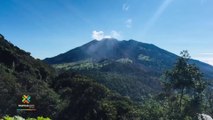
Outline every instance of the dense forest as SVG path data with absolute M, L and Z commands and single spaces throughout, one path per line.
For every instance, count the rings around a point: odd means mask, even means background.
M 202 73 L 196 65 L 190 63 L 190 57 L 188 51 L 181 51 L 181 57 L 176 57 L 176 61 L 171 69 L 166 70 L 160 77 L 160 81 L 156 82 L 156 78 L 160 73 L 152 73 L 152 80 L 144 74 L 148 71 L 141 69 L 135 69 L 134 65 L 130 64 L 131 60 L 125 59 L 121 59 L 115 63 L 104 60 L 99 64 L 97 66 L 107 63 L 107 66 L 102 66 L 100 70 L 94 69 L 94 71 L 82 69 L 61 69 L 57 66 L 53 67 L 38 59 L 31 57 L 29 52 L 25 52 L 6 40 L 2 37 L 0 37 L 0 116 L 4 119 L 9 119 L 9 116 L 14 116 L 18 115 L 27 118 L 43 119 L 43 118 L 58 120 L 194 120 L 198 119 L 199 114 L 204 113 L 213 116 L 213 93 L 211 80 L 206 80 Z M 28 94 L 33 95 L 36 102 L 36 112 L 17 112 L 17 99 L 20 94 Z M 116 68 L 122 68 L 123 71 L 116 73 Z M 143 82 L 138 81 L 137 77 L 143 77 Z M 139 86 L 130 86 L 136 84 Z M 157 85 L 159 82 L 160 86 Z

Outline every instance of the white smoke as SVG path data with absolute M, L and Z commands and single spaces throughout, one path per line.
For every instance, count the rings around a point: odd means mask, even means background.
M 92 34 L 92 38 L 98 40 L 100 40 L 104 38 L 104 32 L 102 31 L 93 31 Z
M 105 35 L 103 31 L 98 31 L 94 30 L 92 33 L 92 38 L 97 40 L 101 40 L 105 38 L 112 38 L 119 39 L 121 37 L 120 33 L 114 30 L 111 31 L 109 35 Z

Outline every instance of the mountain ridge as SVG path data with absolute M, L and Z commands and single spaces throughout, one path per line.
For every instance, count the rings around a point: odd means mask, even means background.
M 115 45 L 119 43 L 126 44 L 124 43 L 131 44 L 132 47 L 137 46 L 138 43 L 142 44 L 144 46 L 156 47 L 157 48 L 165 51 L 167 52 L 169 52 L 165 50 L 158 47 L 153 44 L 146 43 L 140 42 L 137 41 L 132 39 L 119 41 L 120 40 L 115 39 L 105 38 L 106 39 L 98 40 L 93 40 L 89 42 L 78 47 L 72 49 L 66 52 L 65 52 L 53 57 L 46 58 L 42 61 L 45 61 L 49 63 L 51 61 L 48 59 L 52 59 L 57 57 L 60 56 L 67 54 L 72 54 L 69 52 L 73 52 L 71 51 L 76 50 L 80 48 L 82 49 L 83 48 L 87 48 L 92 49 L 92 48 L 94 49 L 97 50 L 97 48 L 94 48 L 93 47 L 99 47 L 99 48 L 103 46 L 103 45 L 107 47 L 115 47 L 112 45 Z M 71 62 L 75 62 L 73 61 L 68 61 Z M 90 50 L 93 52 L 95 51 Z M 57 63 L 56 61 L 55 63 Z M 97 46 L 94 46 L 95 45 Z
M 174 63 L 179 56 L 175 54 L 161 48 L 153 44 L 151 44 L 140 42 L 137 41 L 132 39 L 119 41 L 120 40 L 107 38 L 99 41 L 97 40 L 93 40 L 83 45 L 70 50 L 66 52 L 53 57 L 44 59 L 43 61 L 49 64 L 57 64 L 68 63 L 89 59 L 91 59 L 95 61 L 99 61 L 105 59 L 117 60 L 123 58 L 128 58 L 134 62 L 142 64 L 148 64 L 148 66 L 153 66 L 149 64 L 153 64 L 157 65 L 159 64 L 164 65 L 165 69 L 171 68 Z M 213 66 L 198 60 L 190 59 L 190 63 L 193 63 L 199 66 L 201 70 L 203 69 L 206 71 L 211 71 L 212 74 L 213 72 Z M 209 76 L 213 77 L 213 74 Z
M 82 74 L 89 77 L 106 86 L 112 90 L 117 92 L 123 96 L 129 96 L 132 100 L 139 101 L 143 100 L 144 96 L 148 96 L 151 94 L 158 94 L 162 89 L 161 82 L 161 78 L 165 71 L 169 70 L 173 67 L 177 60 L 178 56 L 170 52 L 160 48 L 154 45 L 135 41 L 136 40 L 125 40 L 121 41 L 108 39 L 105 39 L 100 41 L 94 40 L 87 43 L 81 46 L 64 53 L 52 58 L 45 59 L 44 61 L 52 65 L 59 70 L 72 71 Z M 213 66 L 208 65 L 208 64 L 191 59 L 189 62 L 190 64 L 194 64 L 199 67 L 204 74 L 205 79 L 213 82 Z

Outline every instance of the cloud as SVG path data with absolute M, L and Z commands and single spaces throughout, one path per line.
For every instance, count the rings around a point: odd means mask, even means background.
M 204 62 L 209 64 L 212 65 L 213 65 L 213 53 L 211 52 L 202 52 L 204 53 L 199 53 L 193 57 L 196 57 L 194 58 Z
M 121 37 L 120 33 L 114 30 L 111 31 L 109 35 L 104 35 L 106 34 L 102 31 L 98 31 L 94 30 L 92 33 L 92 38 L 97 40 L 101 40 L 105 38 L 111 38 L 120 39 Z
M 121 37 L 120 33 L 114 30 L 112 31 L 111 32 L 111 37 L 113 38 L 117 38 L 117 39 L 121 38 Z
M 209 52 L 205 52 L 207 53 L 200 53 L 200 55 L 213 55 L 213 53 Z
M 124 11 L 128 11 L 129 9 L 129 5 L 125 4 L 122 5 L 122 10 Z
M 132 19 L 127 19 L 125 22 L 127 28 L 131 28 L 132 26 Z
M 203 59 L 199 59 L 202 61 L 211 65 L 213 65 L 213 58 L 205 58 Z
M 213 57 L 209 56 L 201 56 L 197 57 L 194 57 L 194 59 L 196 59 L 209 64 L 213 66 Z
M 98 40 L 100 40 L 104 38 L 104 32 L 102 31 L 93 31 L 92 34 L 92 38 Z
M 206 60 L 205 62 L 213 66 L 213 60 Z

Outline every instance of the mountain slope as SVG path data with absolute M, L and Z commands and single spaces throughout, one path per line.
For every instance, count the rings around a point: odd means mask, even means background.
M 17 113 L 16 108 L 17 110 L 17 101 L 22 98 L 20 96 L 27 94 L 27 95 L 31 95 L 33 99 L 39 103 L 40 104 L 36 104 L 36 108 L 38 111 L 33 114 L 29 114 L 21 113 L 19 113 L 25 116 L 26 115 L 31 116 L 44 115 L 44 111 L 51 117 L 55 116 L 57 110 L 59 97 L 49 86 L 48 84 L 52 82 L 53 79 L 56 74 L 54 69 L 50 66 L 46 64 L 39 60 L 37 60 L 30 56 L 30 53 L 24 51 L 15 46 L 11 43 L 4 39 L 4 37 L 1 37 L 0 40 L 0 99 L 0 116 L 6 115 L 16 115 Z M 46 107 L 49 103 L 50 106 Z
M 172 67 L 173 64 L 175 63 L 178 56 L 174 54 L 164 50 L 152 44 L 148 44 L 135 41 L 136 40 L 123 41 L 119 41 L 115 39 L 104 39 L 100 41 L 94 40 L 86 44 L 71 50 L 65 53 L 59 55 L 52 58 L 48 58 L 44 59 L 44 61 L 50 64 L 56 64 L 71 63 L 90 59 L 91 60 L 97 62 L 105 59 L 110 60 L 116 60 L 128 58 L 129 59 L 134 63 L 140 66 L 146 67 L 155 70 L 160 70 L 160 72 Z M 207 64 L 196 60 L 190 60 L 190 63 L 192 63 L 196 64 L 207 77 L 212 78 L 213 78 L 213 66 Z
M 8 115 L 12 116 L 17 115 L 23 116 L 25 118 L 33 117 L 42 116 L 48 117 L 54 120 L 96 120 L 100 119 L 107 120 L 118 120 L 119 118 L 128 119 L 140 119 L 141 115 L 139 106 L 134 103 L 129 99 L 109 90 L 108 88 L 85 76 L 73 72 L 57 73 L 55 69 L 39 60 L 37 60 L 30 56 L 30 53 L 24 51 L 15 46 L 11 43 L 6 40 L 0 34 L 0 117 Z M 18 105 L 22 100 L 22 95 L 31 95 L 31 100 L 30 104 L 34 104 L 37 111 L 29 112 L 21 111 L 17 111 Z M 35 103 L 31 101 L 36 101 Z
M 114 39 L 104 39 L 100 41 L 94 40 L 86 44 L 76 48 L 52 58 L 48 58 L 43 61 L 53 65 L 56 69 L 57 68 L 64 70 L 69 70 L 77 72 L 84 75 L 88 76 L 105 85 L 109 88 L 119 93 L 124 96 L 128 96 L 134 100 L 139 101 L 143 100 L 144 96 L 149 96 L 150 94 L 154 94 L 158 93 L 161 89 L 160 80 L 161 75 L 167 70 L 171 68 L 175 63 L 178 56 L 174 54 L 164 50 L 154 45 L 138 42 L 134 40 L 123 41 L 119 41 Z M 205 63 L 195 60 L 190 60 L 190 63 L 196 64 L 201 70 L 204 74 L 207 79 L 213 80 L 213 67 Z

